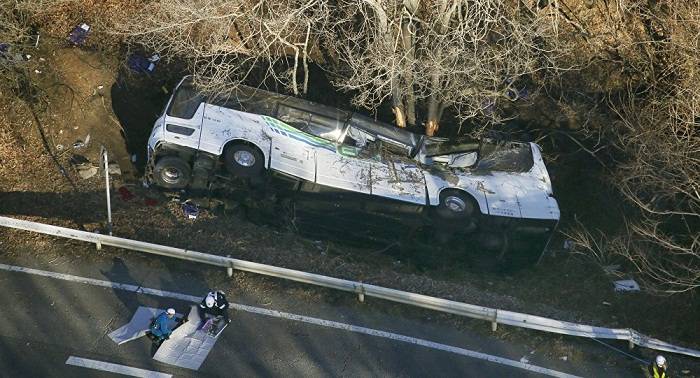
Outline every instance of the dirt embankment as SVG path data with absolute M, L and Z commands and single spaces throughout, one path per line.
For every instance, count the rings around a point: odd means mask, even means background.
M 566 256 L 545 259 L 541 266 L 506 275 L 479 272 L 452 258 L 442 258 L 438 247 L 424 251 L 424 257 L 404 256 L 308 240 L 286 231 L 252 224 L 235 211 L 205 212 L 195 221 L 185 219 L 179 203 L 154 190 L 141 187 L 138 171 L 131 162 L 131 156 L 136 154 L 138 166 L 143 160 L 146 140 L 152 124 L 167 97 L 162 87 L 171 88 L 173 78 L 166 75 L 148 77 L 126 74 L 120 66 L 122 57 L 101 55 L 72 48 L 46 46 L 32 58 L 45 101 L 32 104 L 5 95 L 0 100 L 0 214 L 69 227 L 95 230 L 104 224 L 106 213 L 104 203 L 104 179 L 98 174 L 84 180 L 70 164 L 73 154 L 80 154 L 97 166 L 100 148 L 103 144 L 123 172 L 112 183 L 114 235 L 211 253 L 228 254 L 239 258 L 402 289 L 482 305 L 520 311 L 572 321 L 615 327 L 631 327 L 658 338 L 697 347 L 700 334 L 694 317 L 700 306 L 693 296 L 661 298 L 640 294 L 621 295 L 613 293 L 610 281 L 594 265 Z M 44 242 L 47 238 L 26 238 L 26 233 L 0 230 L 3 239 L 27 245 Z M 576 205 L 576 194 L 561 197 L 563 209 Z M 558 175 L 564 178 L 575 174 L 561 170 Z M 593 188 L 597 185 L 592 179 L 582 188 Z

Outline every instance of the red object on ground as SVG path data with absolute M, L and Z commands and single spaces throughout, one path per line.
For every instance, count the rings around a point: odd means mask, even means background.
M 147 206 L 155 206 L 159 203 L 158 202 L 156 199 L 150 198 L 145 198 L 144 203 Z
M 118 188 L 118 192 L 120 196 L 123 201 L 128 201 L 134 198 L 135 197 L 134 194 L 129 191 L 126 187 L 123 186 Z

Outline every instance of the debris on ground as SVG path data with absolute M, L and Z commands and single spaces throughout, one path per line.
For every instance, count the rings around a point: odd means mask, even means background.
M 640 291 L 640 288 L 638 284 L 635 280 L 631 279 L 627 280 L 622 280 L 614 281 L 614 287 L 616 292 L 631 291 Z
M 70 33 L 68 39 L 74 46 L 79 46 L 83 45 L 88 36 L 90 30 L 90 26 L 84 23 L 74 28 Z
M 117 192 L 119 195 L 122 201 L 128 201 L 134 198 L 135 196 L 129 189 L 124 186 L 122 186 L 118 188 Z
M 87 168 L 78 170 L 78 174 L 81 178 L 86 179 L 88 179 L 96 175 L 98 171 L 99 170 L 95 167 L 91 167 Z
M 98 171 L 98 168 L 92 165 L 92 164 L 88 159 L 81 155 L 74 154 L 70 159 L 70 163 L 76 170 L 79 176 L 84 179 L 88 179 L 96 175 Z
M 91 136 L 88 133 L 84 141 L 79 139 L 72 145 L 73 149 L 80 149 L 85 147 L 89 144 Z
M 116 163 L 109 163 L 108 166 L 108 173 L 111 175 L 121 175 L 122 173 L 120 166 Z
M 151 73 L 155 70 L 156 64 L 160 59 L 160 56 L 157 54 L 153 54 L 152 56 L 148 57 L 138 53 L 133 53 L 128 59 L 127 64 L 131 70 L 140 73 Z
M 186 201 L 182 203 L 182 209 L 184 214 L 188 219 L 192 219 L 193 220 L 197 218 L 199 214 L 199 208 L 196 204 L 189 200 L 186 200 Z

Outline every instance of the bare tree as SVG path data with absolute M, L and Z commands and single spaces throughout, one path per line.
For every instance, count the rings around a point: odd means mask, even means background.
M 610 123 L 586 125 L 599 135 L 602 128 L 616 152 L 610 182 L 632 206 L 622 237 L 628 241 L 620 252 L 651 288 L 667 292 L 680 292 L 694 289 L 700 285 L 700 100 L 697 90 L 700 80 L 700 1 L 665 2 L 626 0 L 597 3 L 590 7 L 570 7 L 560 0 L 558 8 L 572 24 L 572 41 L 578 53 L 569 57 L 590 68 L 577 81 L 579 90 L 607 92 L 606 108 L 610 113 Z
M 182 0 L 160 0 L 151 2 L 137 17 L 119 27 L 119 33 L 126 35 L 132 40 L 162 54 L 167 58 L 176 57 L 187 61 L 201 87 L 211 92 L 222 93 L 244 79 L 255 69 L 262 69 L 264 75 L 288 86 L 291 91 L 296 94 L 308 92 L 308 62 L 315 53 L 314 41 L 318 39 L 315 33 L 328 17 L 327 2 L 320 0 L 290 0 L 282 1 L 262 0 L 258 1 L 246 0 L 227 1 L 223 0 L 190 1 Z
M 487 1 L 451 0 L 421 1 L 413 0 L 354 0 L 340 2 L 334 16 L 338 21 L 327 24 L 331 29 L 325 34 L 337 36 L 328 41 L 329 48 L 339 62 L 337 86 L 355 93 L 354 101 L 356 105 L 373 109 L 386 100 L 391 100 L 397 126 L 417 123 L 417 109 L 426 112 L 426 134 L 434 135 L 446 108 L 451 107 L 461 121 L 478 115 L 497 120 L 500 115 L 494 108 L 501 102 L 516 99 L 518 91 L 512 88 L 521 77 L 556 66 L 556 57 L 563 52 L 553 46 L 558 17 L 549 10 L 541 11 L 520 1 L 499 0 Z

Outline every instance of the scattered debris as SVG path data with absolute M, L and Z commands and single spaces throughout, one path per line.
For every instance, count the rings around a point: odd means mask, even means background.
M 518 361 L 525 364 L 529 364 L 529 359 L 528 359 L 524 356 Z
M 70 159 L 70 164 L 74 166 L 77 169 L 84 169 L 92 166 L 92 165 L 89 160 L 85 157 L 81 155 L 75 154 L 73 154 Z
M 86 179 L 90 178 L 96 175 L 98 171 L 98 168 L 92 165 L 88 159 L 81 155 L 74 154 L 70 159 L 70 164 L 74 166 L 78 174 L 81 178 Z
M 603 301 L 602 304 L 607 306 L 611 306 L 611 303 L 607 302 L 608 301 Z
M 143 73 L 151 73 L 155 70 L 156 64 L 160 59 L 160 57 L 157 53 L 148 58 L 142 54 L 134 53 L 128 59 L 127 63 L 130 69 L 136 72 Z
M 573 249 L 574 242 L 573 241 L 573 240 L 568 239 L 564 241 L 563 248 L 565 250 L 569 250 Z
M 81 178 L 85 179 L 88 179 L 96 175 L 98 171 L 98 167 L 88 167 L 90 168 L 82 169 L 78 170 L 78 174 Z
M 43 72 L 40 70 L 36 69 L 33 71 L 37 74 L 41 74 Z
M 640 291 L 640 288 L 637 282 L 632 279 L 628 279 L 630 280 L 622 280 L 614 281 L 614 287 L 616 292 L 629 291 Z
M 605 273 L 610 275 L 614 275 L 620 272 L 620 265 L 618 264 L 610 264 L 612 265 L 603 266 L 603 269 Z
M 65 147 L 61 144 L 57 144 L 55 147 L 57 151 L 62 151 L 64 148 Z
M 684 375 L 688 375 L 692 372 L 689 370 L 683 370 L 680 372 Z
M 559 357 L 560 360 L 564 361 L 568 361 L 568 356 L 563 356 Z
M 186 200 L 186 201 L 182 203 L 182 209 L 185 216 L 189 219 L 193 219 L 193 220 L 197 218 L 199 214 L 199 209 L 197 205 L 195 204 L 190 200 Z
M 79 140 L 78 140 L 72 145 L 73 149 L 80 149 L 85 147 L 85 143 L 83 141 Z
M 122 173 L 120 167 L 117 163 L 109 163 L 108 166 L 108 173 L 111 175 L 121 175 Z
M 132 163 L 136 163 L 137 159 L 137 155 L 136 154 L 132 154 L 131 157 L 131 161 Z
M 117 192 L 122 200 L 126 202 L 134 198 L 135 196 L 134 194 L 125 187 L 123 186 L 122 186 L 117 189 Z
M 70 33 L 68 39 L 74 46 L 79 46 L 83 45 L 88 36 L 90 30 L 90 26 L 84 23 L 74 28 Z

